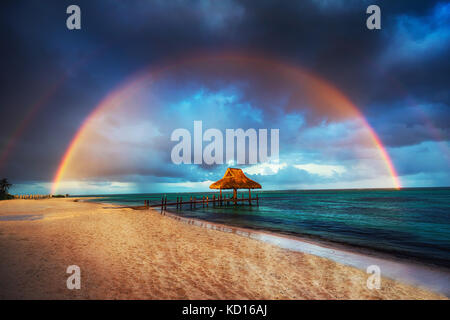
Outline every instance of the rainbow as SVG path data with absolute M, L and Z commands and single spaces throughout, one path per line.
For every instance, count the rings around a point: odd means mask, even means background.
M 48 91 L 46 91 L 42 97 L 28 109 L 25 115 L 16 128 L 12 133 L 8 140 L 8 142 L 5 147 L 1 150 L 0 155 L 0 169 L 6 164 L 7 160 L 20 137 L 21 137 L 26 130 L 29 125 L 34 118 L 46 105 L 57 91 L 61 85 L 64 81 L 65 77 L 61 77 Z
M 369 132 L 371 141 L 378 151 L 392 180 L 392 185 L 396 190 L 401 188 L 400 180 L 390 157 L 382 142 L 374 130 L 360 111 L 345 95 L 336 88 L 324 80 L 300 67 L 273 59 L 256 55 L 228 53 L 219 55 L 215 54 L 198 55 L 179 60 L 174 63 L 167 63 L 163 68 L 146 70 L 132 77 L 121 86 L 114 90 L 103 99 L 86 118 L 72 139 L 61 160 L 53 180 L 51 191 L 52 195 L 57 191 L 70 163 L 72 157 L 76 150 L 82 143 L 86 129 L 94 118 L 111 107 L 130 97 L 141 88 L 141 86 L 146 80 L 150 79 L 154 81 L 165 72 L 179 66 L 191 63 L 201 63 L 207 61 L 218 62 L 223 61 L 259 64 L 266 66 L 271 66 L 285 72 L 291 76 L 293 81 L 304 82 L 309 83 L 308 90 L 313 90 L 319 96 L 327 97 L 335 102 L 343 112 L 350 113 L 357 116 L 361 119 L 364 126 Z
M 11 136 L 7 140 L 8 142 L 4 148 L 0 150 L 0 169 L 5 165 L 13 150 L 20 138 L 25 133 L 27 128 L 37 114 L 46 107 L 53 97 L 64 84 L 69 77 L 69 73 L 65 72 L 57 79 L 57 81 L 48 88 L 40 98 L 28 108 L 15 130 L 13 130 Z M 102 46 L 91 53 L 81 58 L 72 65 L 71 69 L 71 73 L 74 73 L 90 62 L 107 47 Z

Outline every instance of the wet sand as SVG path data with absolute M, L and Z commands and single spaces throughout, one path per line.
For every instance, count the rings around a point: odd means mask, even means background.
M 72 199 L 48 199 L 44 200 L 16 200 L 0 201 L 0 216 L 9 217 L 0 221 L 0 299 L 7 299 L 443 299 L 445 296 L 383 277 L 380 290 L 368 290 L 366 284 L 368 274 L 354 267 L 338 263 L 326 258 L 289 250 L 258 240 L 216 230 L 197 227 L 163 216 L 153 210 L 135 210 L 88 202 L 76 202 Z M 67 275 L 66 270 L 69 265 L 78 265 L 81 269 L 81 290 L 69 290 L 66 286 Z M 26 216 L 39 216 L 32 221 Z M 11 216 L 25 216 L 16 220 Z

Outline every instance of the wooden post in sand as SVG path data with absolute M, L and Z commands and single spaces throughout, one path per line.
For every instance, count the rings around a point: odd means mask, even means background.
M 193 200 L 194 208 L 195 210 L 196 206 L 196 197 L 194 197 L 194 202 Z
M 178 207 L 179 197 L 177 197 L 176 202 L 176 208 L 178 211 Z
M 181 210 L 182 206 L 182 197 L 180 197 L 180 205 L 179 209 Z
M 161 214 L 163 212 L 164 204 L 164 197 L 162 197 L 161 202 Z
M 210 206 L 209 205 L 209 196 L 206 196 L 206 207 Z
M 193 200 L 191 195 L 190 200 L 190 209 L 192 210 L 193 205 L 192 200 Z

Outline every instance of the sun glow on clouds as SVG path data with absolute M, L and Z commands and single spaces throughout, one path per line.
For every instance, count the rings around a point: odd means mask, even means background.
M 161 185 L 165 191 L 166 190 L 169 192 L 177 191 L 181 190 L 190 191 L 197 191 L 208 190 L 210 185 L 216 181 L 208 180 L 207 181 L 195 182 L 188 181 L 186 182 L 181 182 L 167 183 L 161 184 Z
M 310 163 L 306 164 L 294 165 L 295 168 L 302 170 L 304 170 L 311 174 L 316 174 L 321 176 L 330 177 L 334 175 L 338 175 L 343 173 L 347 171 L 346 170 L 345 167 L 338 165 L 329 165 L 319 164 Z
M 284 168 L 287 167 L 287 163 L 273 163 L 265 162 L 267 163 L 263 163 L 244 168 L 243 167 L 243 171 L 247 174 L 254 175 L 272 175 L 277 174 L 279 170 Z
M 100 194 L 111 194 L 130 193 L 134 193 L 139 191 L 137 184 L 133 182 L 107 181 L 103 181 L 101 182 L 92 180 L 86 181 L 81 180 L 77 181 L 73 180 L 74 181 L 62 181 L 60 189 L 54 194 L 65 194 L 67 193 L 71 195 Z M 15 184 L 11 190 L 16 194 L 48 194 L 48 191 L 51 187 L 51 183 L 29 183 L 25 184 Z
M 61 190 L 70 190 L 74 194 L 94 194 L 99 192 L 107 194 L 122 193 L 132 193 L 136 191 L 136 187 L 135 183 L 130 182 L 110 181 L 106 182 L 86 181 L 63 181 L 61 184 Z

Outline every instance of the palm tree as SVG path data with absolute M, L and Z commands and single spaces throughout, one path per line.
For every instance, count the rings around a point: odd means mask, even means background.
M 7 195 L 8 193 L 9 188 L 13 185 L 10 183 L 9 182 L 7 178 L 4 178 L 0 180 L 0 194 L 3 195 Z

